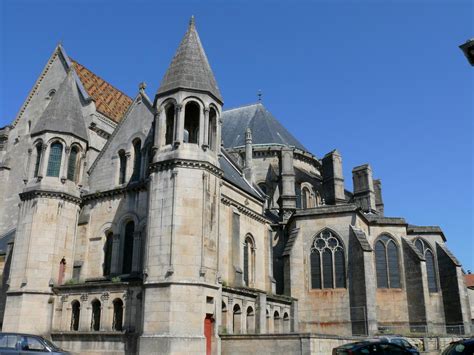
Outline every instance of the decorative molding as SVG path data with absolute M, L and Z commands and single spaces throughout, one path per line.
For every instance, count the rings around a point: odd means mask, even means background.
M 223 171 L 209 162 L 183 159 L 172 159 L 164 161 L 160 162 L 157 162 L 150 165 L 150 172 L 155 172 L 169 170 L 173 169 L 177 167 L 180 168 L 201 169 L 206 170 L 215 175 L 219 177 L 223 177 Z
M 265 223 L 269 223 L 271 222 L 261 215 L 258 214 L 241 204 L 229 198 L 224 195 L 221 196 L 221 201 L 224 205 L 229 206 L 231 206 L 237 209 L 240 213 L 249 217 L 259 222 Z
M 23 192 L 19 194 L 21 201 L 29 200 L 40 197 L 41 198 L 54 198 L 71 202 L 80 205 L 82 201 L 82 199 L 67 193 L 55 191 L 40 190 L 31 191 Z
M 147 191 L 148 180 L 145 180 L 134 183 L 132 183 L 126 186 L 104 191 L 97 192 L 88 194 L 82 196 L 82 202 L 88 202 L 94 200 L 103 199 L 119 195 L 123 195 L 129 192 Z

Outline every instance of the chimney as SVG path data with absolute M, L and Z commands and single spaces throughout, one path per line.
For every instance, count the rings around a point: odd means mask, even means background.
M 382 184 L 380 179 L 374 179 L 373 182 L 375 193 L 375 201 L 376 209 L 379 215 L 383 216 L 384 214 L 384 205 L 382 195 Z
M 250 182 L 253 183 L 253 160 L 252 139 L 252 133 L 249 127 L 246 131 L 245 146 L 245 155 L 244 170 L 243 168 L 245 178 Z
M 333 151 L 325 155 L 322 161 L 322 169 L 323 185 L 324 197 L 327 204 L 339 204 L 345 201 L 344 185 L 344 181 L 342 169 L 342 158 L 340 154 L 337 150 L 333 150 Z
M 369 164 L 365 164 L 360 166 L 356 167 L 352 170 L 353 177 L 354 195 L 354 201 L 363 211 L 368 212 L 376 212 L 375 194 L 373 181 L 372 176 L 372 170 Z

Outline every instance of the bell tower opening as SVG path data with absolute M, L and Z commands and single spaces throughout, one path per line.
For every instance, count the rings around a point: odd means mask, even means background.
M 198 144 L 199 136 L 200 114 L 200 109 L 199 105 L 195 102 L 188 102 L 185 107 L 185 113 L 184 132 L 183 139 L 185 143 L 191 143 Z

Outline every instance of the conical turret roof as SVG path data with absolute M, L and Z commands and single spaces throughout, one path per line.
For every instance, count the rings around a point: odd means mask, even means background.
M 73 74 L 72 69 L 70 69 L 65 79 L 60 86 L 36 124 L 31 131 L 31 135 L 35 135 L 47 131 L 71 134 L 88 142 L 88 138 L 79 97 L 75 80 Z
M 195 26 L 194 17 L 192 17 L 190 21 L 188 29 L 181 42 L 174 57 L 163 78 L 160 86 L 156 95 L 161 95 L 179 89 L 187 89 L 208 92 L 218 100 L 223 103 L 222 97 L 205 53 Z

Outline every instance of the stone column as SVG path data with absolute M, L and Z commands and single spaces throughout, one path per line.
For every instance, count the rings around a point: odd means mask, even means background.
M 174 146 L 177 147 L 181 144 L 183 143 L 184 125 L 184 116 L 185 110 L 183 110 L 183 106 L 182 104 L 178 104 L 177 106 L 176 104 L 175 115 L 175 128 L 174 132 L 175 136 Z
M 263 334 L 267 332 L 266 325 L 266 302 L 267 298 L 265 293 L 261 293 L 257 295 L 256 306 L 256 316 L 255 314 L 256 320 L 256 333 Z
M 127 184 L 130 180 L 133 173 L 134 166 L 133 161 L 129 158 L 131 158 L 131 152 L 125 152 L 126 164 L 125 184 Z
M 209 124 L 210 126 L 209 118 L 209 114 L 210 110 L 209 107 L 205 107 L 203 110 L 204 116 L 203 133 L 202 137 L 203 136 L 202 146 L 203 150 L 207 150 L 209 147 Z
M 245 178 L 250 182 L 253 182 L 253 160 L 252 139 L 252 133 L 250 129 L 251 128 L 247 128 L 245 138 L 245 157 L 244 170 L 243 168 Z
M 80 298 L 80 305 L 79 326 L 79 331 L 90 331 L 91 319 L 91 308 L 90 303 L 88 300 L 88 295 L 86 294 L 82 294 Z
M 25 165 L 23 180 L 25 184 L 27 183 L 30 178 L 33 174 L 31 174 L 31 158 L 33 150 L 34 149 L 30 148 L 28 150 L 28 157 L 26 163 L 26 167 Z M 34 166 L 33 164 L 33 168 L 34 170 Z
M 284 147 L 281 152 L 281 184 L 282 188 L 281 201 L 281 208 L 283 212 L 283 218 L 286 219 L 296 207 L 295 180 L 295 175 L 293 161 L 293 152 L 292 148 Z
M 69 156 L 71 149 L 70 147 L 66 147 L 66 145 L 63 149 L 63 153 L 61 159 L 60 173 L 59 176 L 61 180 L 64 183 L 66 180 L 68 171 L 68 164 Z
M 159 149 L 162 146 L 165 139 L 165 132 L 164 126 L 166 118 L 166 114 L 164 109 L 161 106 L 157 111 L 155 117 L 155 124 L 154 141 L 153 145 Z
M 114 234 L 113 237 L 112 251 L 111 264 L 111 275 L 116 275 L 121 274 L 120 255 L 120 234 Z
M 38 174 L 38 179 L 40 179 L 40 180 L 46 175 L 47 163 L 47 158 L 46 156 L 48 152 L 49 154 L 49 145 L 44 144 L 42 145 L 40 161 L 39 165 Z
M 141 270 L 141 262 L 140 258 L 141 254 L 141 232 L 137 231 L 134 232 L 133 247 L 132 268 L 132 273 L 139 273 Z
M 100 327 L 100 331 L 111 331 L 111 323 L 109 299 L 109 292 L 105 292 L 100 296 L 101 306 Z

